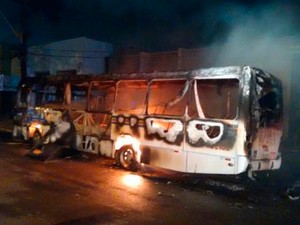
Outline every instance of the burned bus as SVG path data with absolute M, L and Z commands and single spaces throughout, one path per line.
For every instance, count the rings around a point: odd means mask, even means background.
M 86 102 L 88 86 L 87 80 L 87 76 L 77 76 L 51 75 L 53 76 L 37 77 L 30 77 L 23 81 L 19 88 L 15 107 L 14 120 L 14 126 L 12 134 L 14 138 L 20 138 L 26 141 L 30 141 L 33 145 L 39 141 L 41 137 L 45 135 L 49 131 L 51 124 L 59 120 L 62 115 L 62 111 L 66 109 L 70 110 L 83 111 L 86 109 Z
M 40 119 L 46 119 L 47 130 L 52 117 L 58 120 L 64 110 L 68 111 L 76 132 L 76 142 L 75 146 L 77 150 L 114 158 L 119 166 L 128 169 L 135 169 L 142 164 L 146 164 L 180 172 L 214 174 L 238 174 L 248 171 L 250 176 L 252 171 L 269 170 L 279 169 L 281 164 L 281 156 L 279 149 L 282 132 L 282 89 L 281 82 L 272 75 L 260 69 L 247 66 L 240 67 L 221 67 L 179 72 L 161 72 L 137 74 L 112 74 L 97 76 L 77 77 L 73 79 L 69 77 L 61 78 L 53 76 L 52 81 L 48 80 L 43 88 L 39 89 L 43 115 Z M 36 119 L 25 126 L 28 132 L 35 125 L 35 133 L 46 133 L 39 130 L 39 124 Z M 37 104 L 35 104 L 34 109 L 40 109 Z
M 238 174 L 247 171 L 272 170 L 280 168 L 281 158 L 279 147 L 282 134 L 282 89 L 281 82 L 272 75 L 260 69 L 245 66 L 240 67 L 229 67 L 202 69 L 184 72 L 160 72 L 140 74 L 115 75 L 108 78 L 95 79 L 89 83 L 87 106 L 86 110 L 80 115 L 73 117 L 77 133 L 77 148 L 80 150 L 115 158 L 117 164 L 124 168 L 134 169 L 141 164 L 147 164 L 171 170 L 190 173 L 221 174 Z

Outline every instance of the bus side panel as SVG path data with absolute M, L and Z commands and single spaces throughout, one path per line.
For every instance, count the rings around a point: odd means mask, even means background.
M 187 172 L 194 173 L 198 173 L 219 174 L 234 174 L 234 170 L 235 160 L 234 158 L 227 157 L 215 155 L 204 154 L 192 152 L 188 152 L 187 168 Z
M 125 134 L 131 135 L 133 137 L 138 140 L 141 146 L 141 163 L 147 164 L 177 171 L 186 172 L 186 161 L 187 153 L 182 151 L 183 143 L 183 122 L 178 119 L 167 119 L 151 117 L 143 118 L 145 117 L 137 117 L 134 115 L 114 115 L 112 119 L 112 139 L 116 141 L 118 135 Z M 167 130 L 165 126 L 170 127 Z
M 279 169 L 281 165 L 281 156 L 279 149 L 283 127 L 283 117 L 282 119 L 283 104 L 282 85 L 280 81 L 272 75 L 265 72 L 259 69 L 253 69 L 256 83 L 256 91 L 253 91 L 253 98 L 256 105 L 255 111 L 252 113 L 256 115 L 255 120 L 257 130 L 252 142 L 251 157 L 251 171 L 262 170 L 266 170 Z
M 167 169 L 173 170 L 175 171 L 186 172 L 186 161 L 187 153 L 183 151 L 173 150 L 171 145 L 169 149 L 165 149 L 157 147 L 151 147 L 143 146 L 142 149 L 141 163 L 144 163 L 152 166 L 156 166 Z M 156 141 L 155 140 L 153 145 L 157 145 L 155 143 Z
M 117 115 L 113 115 L 111 121 L 111 138 L 112 140 L 116 140 L 120 134 L 126 134 L 130 135 L 138 140 L 139 140 L 144 136 L 145 130 L 145 125 L 143 116 L 139 117 L 132 115 L 123 114 L 119 114 Z
M 243 147 L 243 142 L 238 141 L 240 136 L 238 130 L 238 126 L 235 121 L 228 122 L 224 121 L 219 121 L 194 119 L 189 121 L 187 124 L 184 151 L 188 151 L 187 160 L 187 172 L 196 173 L 223 174 L 233 174 L 243 172 L 248 164 L 247 160 L 238 160 L 238 155 L 237 150 Z
M 146 128 L 146 132 L 144 137 L 143 144 L 147 146 L 151 146 L 149 149 L 145 148 L 142 151 L 142 159 L 144 163 L 151 165 L 182 172 L 186 172 L 186 163 L 187 153 L 183 149 L 183 142 L 184 124 L 182 120 L 178 118 L 158 117 L 150 117 L 145 118 Z

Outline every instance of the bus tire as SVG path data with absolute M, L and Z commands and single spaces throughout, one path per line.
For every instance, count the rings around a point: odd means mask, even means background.
M 116 164 L 121 167 L 125 169 L 133 171 L 137 171 L 138 169 L 138 164 L 139 164 L 136 159 L 136 155 L 135 151 L 131 145 L 126 145 L 119 149 L 116 153 Z

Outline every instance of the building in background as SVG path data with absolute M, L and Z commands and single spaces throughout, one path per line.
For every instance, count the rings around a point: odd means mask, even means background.
M 27 55 L 28 53 L 27 61 L 27 76 L 33 76 L 41 74 L 95 74 L 101 74 L 106 72 L 106 58 L 112 55 L 113 48 L 112 44 L 102 42 L 84 37 L 77 38 L 53 42 L 45 45 L 28 47 Z
M 109 58 L 109 73 L 149 73 L 157 71 L 162 72 L 187 71 L 202 68 L 206 68 L 211 67 L 214 63 L 215 57 L 217 53 L 218 49 L 216 48 L 208 48 L 186 49 L 180 48 L 176 51 L 158 52 L 151 53 L 145 52 L 121 55 L 115 55 Z
M 97 75 L 102 74 L 108 70 L 107 65 L 107 57 L 111 56 L 113 49 L 112 44 L 102 42 L 84 37 L 77 38 L 59 41 L 39 46 L 29 47 L 26 51 L 28 56 L 24 58 L 21 58 L 25 56 L 21 54 L 20 46 L 7 43 L 1 45 L 0 48 L 0 84 L 0 114 L 10 114 L 14 105 L 17 89 L 22 73 L 22 59 L 26 60 L 27 77 L 33 76 L 63 74 L 86 74 Z

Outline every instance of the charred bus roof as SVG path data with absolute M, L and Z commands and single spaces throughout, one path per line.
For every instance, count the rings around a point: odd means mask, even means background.
M 20 86 L 31 86 L 37 83 L 41 85 L 46 85 L 48 84 L 53 85 L 61 83 L 81 84 L 85 82 L 98 81 L 105 81 L 109 80 L 113 81 L 124 80 L 149 80 L 163 78 L 172 79 L 172 78 L 176 79 L 180 78 L 185 79 L 215 79 L 234 78 L 241 79 L 244 75 L 244 71 L 247 70 L 257 77 L 257 82 L 260 83 L 260 81 L 266 84 L 273 86 L 281 87 L 281 82 L 275 77 L 271 74 L 263 71 L 261 69 L 248 66 L 230 66 L 226 67 L 218 67 L 206 68 L 188 71 L 164 72 L 140 73 L 120 74 L 116 74 L 86 75 L 52 75 L 40 77 L 28 77 L 24 80 Z

